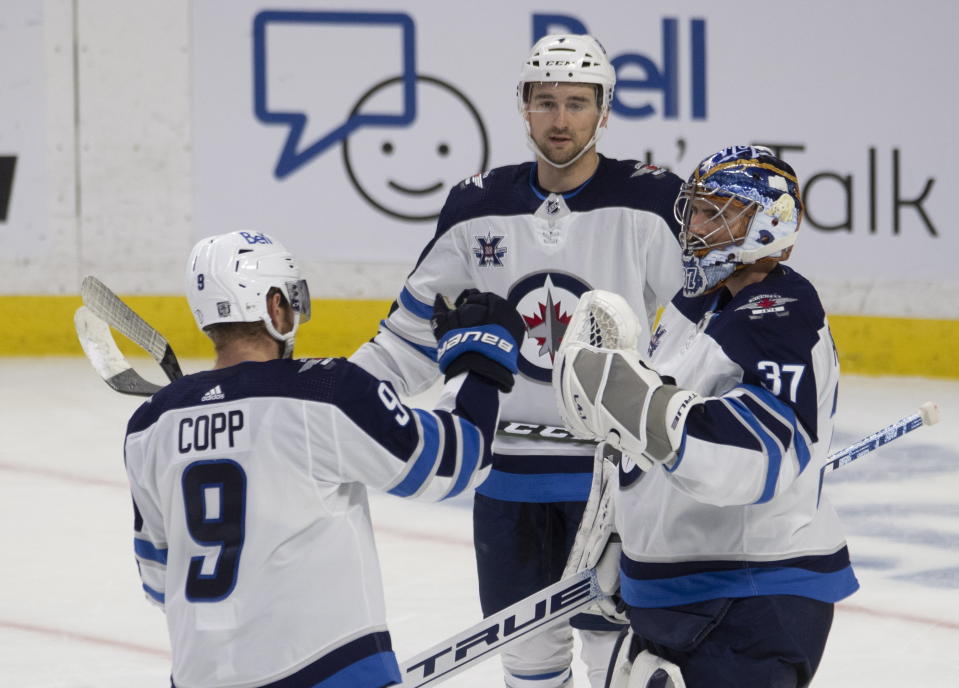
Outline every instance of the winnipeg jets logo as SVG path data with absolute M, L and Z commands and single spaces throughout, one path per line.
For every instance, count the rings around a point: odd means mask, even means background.
M 559 272 L 539 272 L 526 276 L 509 288 L 508 299 L 517 309 L 526 324 L 527 332 L 521 346 L 518 364 L 521 373 L 526 377 L 543 382 L 551 382 L 553 361 L 580 296 L 591 287 L 575 276 Z
M 477 245 L 473 250 L 474 255 L 478 260 L 479 267 L 488 266 L 503 267 L 502 258 L 507 254 L 507 248 L 499 245 L 504 236 L 493 236 L 489 232 L 485 238 L 481 236 L 476 236 Z
M 552 362 L 572 316 L 571 312 L 564 309 L 561 302 L 554 302 L 554 297 L 549 284 L 546 291 L 546 303 L 538 303 L 538 312 L 530 316 L 522 315 L 527 327 L 528 336 L 535 339 L 540 348 L 538 352 L 539 356 L 548 355 Z

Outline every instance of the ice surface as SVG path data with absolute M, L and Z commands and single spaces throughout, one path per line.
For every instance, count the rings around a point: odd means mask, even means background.
M 0 687 L 61 688 L 169 687 L 168 643 L 163 615 L 143 599 L 132 554 L 132 513 L 122 463 L 122 438 L 127 417 L 141 400 L 111 392 L 84 359 L 0 359 L 0 626 Z M 832 634 L 815 686 L 888 688 L 904 686 L 945 687 L 959 684 L 959 482 L 959 382 L 901 378 L 846 378 L 842 378 L 838 429 L 832 445 L 836 450 L 916 410 L 924 400 L 938 401 L 943 416 L 940 424 L 914 432 L 828 476 L 826 492 L 840 510 L 862 590 L 838 607 Z M 372 502 L 394 646 L 401 661 L 480 620 L 468 499 L 438 506 L 374 494 Z M 445 683 L 452 688 L 486 688 L 502 685 L 498 659 L 490 659 Z M 148 358 L 134 361 L 156 382 L 163 376 Z M 586 686 L 580 663 L 575 666 L 577 686 Z M 184 368 L 196 370 L 201 362 L 187 362 Z

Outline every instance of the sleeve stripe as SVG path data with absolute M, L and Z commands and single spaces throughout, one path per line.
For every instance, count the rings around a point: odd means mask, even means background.
M 769 407 L 792 426 L 793 443 L 798 459 L 800 473 L 805 469 L 810 460 L 811 456 L 807 441 L 794 410 L 789 406 L 763 388 L 751 385 L 743 385 L 739 387 L 746 391 L 758 401 Z
M 152 598 L 161 604 L 165 604 L 165 596 L 163 593 L 156 590 L 150 587 L 143 583 L 143 588 L 146 593 Z
M 160 549 L 156 547 L 151 543 L 146 540 L 138 538 L 134 538 L 134 546 L 135 554 L 140 558 L 146 560 L 160 563 L 166 565 L 168 549 Z
M 478 429 L 471 423 L 462 418 L 457 418 L 462 439 L 461 452 L 462 456 L 460 470 L 454 485 L 444 499 L 460 494 L 469 484 L 480 461 L 483 454 L 483 442 Z
M 768 502 L 774 495 L 782 460 L 782 454 L 778 443 L 775 438 L 768 433 L 742 401 L 735 398 L 726 398 L 726 402 L 730 404 L 738 413 L 743 420 L 756 434 L 764 446 L 767 457 L 767 467 L 766 478 L 762 494 L 754 503 L 758 504 Z
M 436 361 L 437 355 L 437 348 L 418 344 L 408 339 L 391 327 L 389 321 L 383 319 L 380 323 L 381 327 L 385 329 L 398 338 L 404 343 L 417 351 L 432 361 Z
M 407 497 L 416 493 L 430 478 L 439 458 L 440 438 L 440 428 L 436 417 L 432 414 L 421 409 L 412 409 L 421 421 L 420 426 L 422 430 L 422 451 L 412 460 L 411 465 L 406 475 L 396 486 L 389 490 L 389 493 L 402 497 Z
M 421 302 L 414 297 L 407 287 L 404 287 L 400 294 L 400 302 L 405 309 L 414 315 L 422 319 L 427 320 L 431 319 L 433 315 L 433 310 L 432 305 Z

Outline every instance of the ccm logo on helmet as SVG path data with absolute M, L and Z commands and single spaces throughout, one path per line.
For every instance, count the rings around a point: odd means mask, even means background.
M 512 351 L 514 347 L 512 343 L 492 333 L 475 330 L 455 334 L 448 339 L 437 351 L 437 359 L 441 358 L 443 355 L 456 346 L 468 342 L 478 342 L 497 347 L 508 353 Z

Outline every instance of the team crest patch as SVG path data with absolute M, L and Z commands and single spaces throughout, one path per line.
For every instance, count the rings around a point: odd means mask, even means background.
M 789 297 L 784 297 L 774 294 L 764 294 L 751 297 L 747 303 L 735 309 L 737 311 L 748 311 L 750 319 L 759 319 L 767 315 L 774 315 L 778 317 L 784 317 L 789 315 L 786 304 L 797 301 L 797 299 Z
M 477 245 L 473 250 L 474 255 L 478 260 L 479 267 L 488 266 L 503 267 L 502 259 L 507 254 L 507 247 L 499 245 L 505 236 L 493 236 L 489 232 L 485 238 L 481 236 L 476 236 Z
M 567 273 L 546 271 L 530 274 L 516 282 L 509 290 L 507 299 L 514 305 L 526 324 L 527 332 L 521 345 L 518 365 L 521 373 L 528 378 L 547 383 L 551 381 L 553 361 L 581 295 L 591 287 L 578 278 Z

